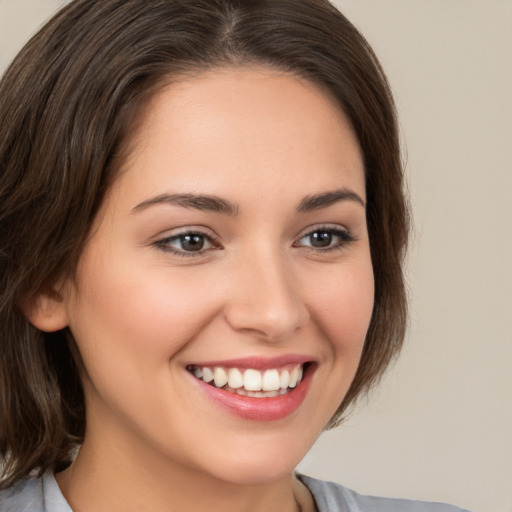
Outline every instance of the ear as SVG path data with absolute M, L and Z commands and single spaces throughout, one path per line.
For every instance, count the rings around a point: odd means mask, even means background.
M 23 307 L 23 312 L 31 324 L 42 331 L 48 332 L 52 332 L 60 330 L 68 326 L 68 316 L 62 293 L 52 288 L 39 294 Z

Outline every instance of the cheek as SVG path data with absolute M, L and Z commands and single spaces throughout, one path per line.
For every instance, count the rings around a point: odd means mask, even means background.
M 84 278 L 70 324 L 79 345 L 85 364 L 89 360 L 92 365 L 114 365 L 116 360 L 135 371 L 140 371 L 158 361 L 168 360 L 178 352 L 215 317 L 217 301 L 213 295 L 207 293 L 208 287 L 198 290 L 199 280 L 183 273 L 174 273 L 161 268 L 148 268 L 133 266 L 126 268 L 122 265 L 105 267 L 101 266 L 85 269 L 84 275 L 92 276 L 87 282 Z
M 374 283 L 372 266 L 369 259 L 363 259 L 343 268 L 323 281 L 317 282 L 314 312 L 318 319 L 318 324 L 322 329 L 330 343 L 330 348 L 335 354 L 335 365 L 340 362 L 346 366 L 357 367 L 371 318 L 374 300 Z
M 346 395 L 358 368 L 373 309 L 374 295 L 374 286 L 373 271 L 369 255 L 359 255 L 332 267 L 327 273 L 324 268 L 318 273 L 308 269 L 309 297 L 309 307 L 313 328 L 312 337 L 318 340 L 319 364 L 314 383 L 319 391 L 314 397 L 314 409 L 318 415 L 318 425 L 325 426 L 333 416 Z
M 214 297 L 204 292 L 199 293 L 191 281 L 181 276 L 167 276 L 163 273 L 153 279 L 149 277 L 139 281 L 135 280 L 125 292 L 127 298 L 119 302 L 115 307 L 116 322 L 135 343 L 141 343 L 146 348 L 157 351 L 163 355 L 167 351 L 169 356 L 176 352 L 207 325 L 215 314 L 216 309 Z

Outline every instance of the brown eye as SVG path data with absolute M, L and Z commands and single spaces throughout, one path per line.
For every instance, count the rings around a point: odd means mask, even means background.
M 156 245 L 165 250 L 179 255 L 188 256 L 199 255 L 216 247 L 211 237 L 203 233 L 197 232 L 184 232 L 158 241 Z
M 322 250 L 326 250 L 340 248 L 355 240 L 348 231 L 336 228 L 325 228 L 312 231 L 300 238 L 298 242 L 293 245 Z
M 332 233 L 327 231 L 318 231 L 309 235 L 310 241 L 312 247 L 327 247 L 331 245 L 333 238 Z
M 181 247 L 180 248 L 186 251 L 199 251 L 203 249 L 205 244 L 205 240 L 203 236 L 198 234 L 188 234 L 176 239 Z

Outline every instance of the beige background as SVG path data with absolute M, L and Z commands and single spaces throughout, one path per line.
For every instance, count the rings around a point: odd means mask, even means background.
M 410 256 L 411 322 L 406 351 L 378 390 L 356 411 L 346 425 L 324 435 L 301 465 L 301 470 L 317 477 L 339 481 L 364 493 L 448 501 L 480 512 L 512 512 L 512 340 L 510 322 L 512 311 L 512 209 L 510 202 L 512 187 L 512 0 L 337 0 L 337 4 L 364 33 L 380 57 L 396 92 L 406 147 L 407 168 L 415 218 L 415 234 Z M 4 68 L 25 40 L 45 18 L 63 2 L 56 0 L 0 0 L 0 69 Z

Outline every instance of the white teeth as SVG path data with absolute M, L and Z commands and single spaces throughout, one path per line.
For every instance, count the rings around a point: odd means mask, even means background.
M 192 366 L 188 367 L 189 371 L 197 378 L 218 388 L 223 388 L 229 391 L 242 395 L 254 397 L 272 397 L 287 393 L 291 388 L 295 388 L 301 381 L 303 374 L 303 369 L 302 365 L 296 365 L 292 368 L 289 364 L 287 368 L 262 370 L 252 369 L 248 369 L 242 370 L 237 368 L 211 367 L 204 367 Z
M 280 379 L 278 371 L 275 369 L 271 370 L 267 370 L 263 375 L 262 384 L 262 391 L 276 391 L 280 389 Z
M 262 378 L 261 374 L 258 370 L 250 369 L 245 370 L 243 375 L 244 381 L 244 388 L 248 391 L 261 391 L 262 382 Z
M 228 381 L 228 377 L 225 370 L 223 368 L 219 367 L 215 367 L 213 374 L 215 386 L 219 388 L 223 387 Z
M 202 370 L 203 375 L 202 377 L 203 381 L 207 383 L 211 382 L 214 378 L 213 373 L 211 369 L 207 367 L 204 367 Z
M 236 368 L 231 368 L 228 373 L 228 384 L 230 388 L 237 389 L 243 387 L 244 383 L 243 376 L 241 372 Z
M 290 375 L 289 386 L 291 388 L 292 388 L 296 387 L 298 379 L 298 368 L 300 367 L 296 366 L 292 371 Z
M 280 385 L 281 389 L 286 390 L 289 386 L 290 375 L 288 371 L 288 370 L 284 370 L 281 374 L 280 379 Z

